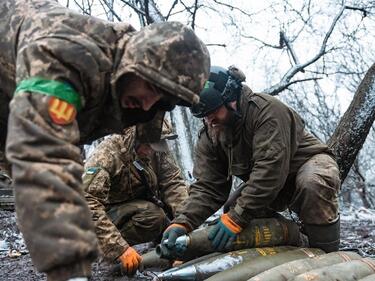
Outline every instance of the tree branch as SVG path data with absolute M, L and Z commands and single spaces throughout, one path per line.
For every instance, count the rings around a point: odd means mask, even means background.
M 289 81 L 283 84 L 276 84 L 276 88 L 270 87 L 269 90 L 270 92 L 266 93 L 272 95 L 276 95 L 286 89 L 290 86 L 297 83 L 309 81 L 316 81 L 322 79 L 321 77 L 310 77 L 312 78 L 298 79 L 293 81 Z M 277 94 L 272 94 L 275 93 Z
M 119 0 L 122 2 L 126 5 L 133 9 L 137 14 L 144 16 L 146 16 L 145 12 L 141 10 L 134 5 L 128 1 L 123 0 Z
M 241 9 L 237 7 L 221 2 L 217 0 L 214 0 L 215 3 L 229 8 L 232 10 L 236 10 L 243 14 L 247 16 L 251 17 L 255 14 L 252 14 L 248 13 Z
M 354 10 L 356 8 L 346 6 L 342 6 L 339 12 L 335 17 L 331 24 L 331 25 L 324 38 L 321 46 L 319 51 L 313 58 L 302 64 L 298 64 L 290 68 L 287 72 L 282 78 L 280 82 L 262 91 L 271 95 L 276 95 L 289 86 L 290 81 L 297 73 L 301 71 L 308 66 L 314 63 L 319 59 L 326 54 L 326 49 L 328 40 L 330 37 L 338 21 L 342 15 L 345 9 L 350 9 Z M 360 8 L 355 10 L 361 10 Z
M 193 13 L 192 14 L 192 20 L 191 27 L 194 31 L 195 27 L 195 23 L 196 15 L 198 8 L 198 0 L 195 0 Z
M 242 37 L 246 38 L 251 39 L 260 43 L 266 47 L 277 49 L 282 49 L 283 47 L 284 46 L 278 45 L 274 45 L 263 41 L 258 38 L 255 37 L 250 35 L 245 35 L 241 34 Z
M 113 6 L 112 8 L 106 0 L 99 0 L 99 1 L 103 7 L 104 11 L 107 13 L 105 10 L 104 6 L 102 5 L 105 5 L 116 19 L 120 22 L 122 22 L 122 20 L 120 16 L 114 11 Z
M 292 47 L 284 32 L 282 31 L 280 31 L 280 46 L 284 45 L 281 43 L 285 43 L 285 44 L 291 55 L 295 65 L 299 65 L 300 64 L 298 59 L 293 48 Z M 303 69 L 300 71 L 304 73 L 305 72 Z
M 167 22 L 169 18 L 172 12 L 172 11 L 177 4 L 178 2 L 178 0 L 175 0 L 172 5 L 168 12 L 166 17 L 165 18 L 165 19 Z
M 213 46 L 226 47 L 226 44 L 219 44 L 213 43 L 204 44 L 207 46 Z
M 145 4 L 147 4 L 148 18 L 148 22 L 149 24 L 157 22 L 164 22 L 165 20 L 164 16 L 161 13 L 154 0 L 145 0 Z

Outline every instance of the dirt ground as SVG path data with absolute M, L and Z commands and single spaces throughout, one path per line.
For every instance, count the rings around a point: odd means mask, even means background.
M 46 280 L 45 275 L 37 272 L 33 266 L 31 260 L 18 229 L 16 225 L 16 221 L 14 213 L 9 211 L 0 210 L 0 280 L 18 281 L 22 280 L 33 281 Z M 375 257 L 375 212 L 369 210 L 364 209 L 357 211 L 348 213 L 342 216 L 342 223 L 341 232 L 342 242 L 340 248 L 346 250 L 350 249 L 356 251 L 363 256 Z M 95 263 L 93 266 L 93 275 L 91 280 L 95 281 L 120 280 L 153 280 L 154 272 L 147 272 L 140 274 L 133 278 L 121 277 L 112 276 L 110 267 L 104 264 Z M 145 246 L 140 246 L 137 250 L 146 251 Z

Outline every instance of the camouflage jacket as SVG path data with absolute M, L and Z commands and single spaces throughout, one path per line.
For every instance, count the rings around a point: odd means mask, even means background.
M 6 137 L 6 153 L 11 165 L 16 198 L 16 207 L 20 227 L 36 268 L 49 274 L 50 279 L 68 279 L 72 276 L 87 276 L 90 271 L 90 264 L 98 252 L 89 210 L 81 191 L 83 167 L 79 148 L 75 145 L 110 133 L 121 132 L 123 128 L 139 121 L 121 109 L 119 99 L 121 89 L 119 81 L 124 74 L 131 72 L 168 92 L 196 101 L 209 71 L 209 56 L 206 48 L 191 30 L 178 23 L 153 24 L 137 32 L 127 23 L 111 23 L 77 13 L 59 5 L 56 1 L 40 0 L 1 0 L 0 5 L 0 134 L 1 148 Z M 71 116 L 72 104 L 78 112 L 76 118 L 62 125 L 53 121 L 51 114 L 66 120 L 67 115 Z M 55 96 L 61 93 L 67 97 L 73 93 L 74 100 L 68 107 L 66 102 L 56 102 Z M 160 128 L 162 112 L 157 117 Z M 17 85 L 17 94 L 13 96 Z
M 118 258 L 126 249 L 129 246 L 116 227 L 111 221 L 106 214 L 106 210 L 113 204 L 124 204 L 134 199 L 141 199 L 148 200 L 151 193 L 150 188 L 165 205 L 171 210 L 173 215 L 176 213 L 177 208 L 182 206 L 183 201 L 187 198 L 187 188 L 181 175 L 180 170 L 176 164 L 171 152 L 156 152 L 151 159 L 139 159 L 133 147 L 134 139 L 134 131 L 123 135 L 113 135 L 107 138 L 96 147 L 92 156 L 90 156 L 85 165 L 85 172 L 83 179 L 85 191 L 85 195 L 92 213 L 94 222 L 96 226 L 96 233 L 105 258 L 112 260 Z M 149 186 L 145 186 L 133 163 L 134 159 L 140 161 L 145 170 L 145 177 Z
M 303 163 L 317 153 L 330 153 L 328 147 L 304 129 L 304 122 L 297 113 L 272 96 L 264 94 L 254 94 L 248 87 L 244 86 L 239 107 L 242 116 L 229 131 L 227 131 L 217 145 L 213 144 L 205 128 L 201 132 L 195 148 L 194 177 L 198 180 L 190 186 L 189 198 L 174 222 L 186 224 L 194 229 L 223 205 L 227 199 L 231 188 L 232 176 L 237 176 L 247 183 L 236 203 L 235 207 L 229 211 L 229 215 L 238 223 L 244 226 L 252 219 L 251 214 L 258 209 L 269 207 L 275 210 L 284 210 L 294 191 L 294 176 Z

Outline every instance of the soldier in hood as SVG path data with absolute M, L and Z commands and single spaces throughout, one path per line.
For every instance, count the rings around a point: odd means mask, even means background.
M 141 263 L 141 257 L 131 245 L 158 240 L 171 219 L 173 219 L 179 207 L 183 205 L 184 200 L 188 197 L 187 188 L 180 171 L 168 146 L 167 141 L 177 138 L 168 122 L 164 120 L 160 142 L 153 143 L 139 143 L 136 136 L 135 127 L 127 128 L 122 135 L 111 135 L 98 145 L 85 164 L 85 172 L 83 178 L 85 195 L 92 213 L 97 235 L 104 259 L 111 263 L 119 259 L 125 272 L 130 275 L 136 271 Z
M 164 111 L 173 109 L 176 104 L 188 105 L 198 102 L 200 92 L 209 73 L 209 55 L 207 49 L 190 28 L 176 22 L 153 24 L 137 32 L 128 24 L 106 22 L 95 18 L 78 14 L 59 5 L 56 1 L 38 0 L 5 0 L 0 3 L 1 22 L 0 27 L 0 151 L 6 150 L 6 158 L 12 165 L 12 175 L 15 192 L 18 221 L 35 266 L 39 271 L 46 272 L 49 280 L 63 280 L 90 275 L 90 265 L 97 255 L 97 242 L 91 219 L 90 212 L 81 190 L 83 167 L 78 145 L 110 133 L 120 132 L 126 127 L 142 122 L 148 122 L 137 128 L 141 140 L 148 141 L 159 138 Z
M 254 218 L 271 217 L 278 211 L 291 210 L 298 214 L 303 227 L 303 232 L 307 235 L 310 246 L 320 248 L 327 252 L 337 251 L 340 240 L 340 224 L 338 208 L 338 193 L 341 183 L 337 164 L 330 149 L 323 143 L 305 129 L 304 121 L 296 112 L 274 97 L 266 94 L 254 93 L 244 84 L 245 76 L 238 68 L 232 66 L 228 70 L 221 67 L 211 67 L 210 77 L 201 93 L 200 103 L 192 107 L 193 116 L 203 118 L 204 127 L 200 133 L 195 150 L 194 177 L 198 180 L 190 186 L 189 197 L 177 217 L 164 233 L 163 239 L 168 239 L 167 247 L 173 248 L 176 238 L 197 227 L 220 208 L 228 198 L 234 175 L 244 181 L 243 188 L 230 208 L 225 211 L 209 235 L 215 249 L 222 250 L 234 241 L 235 236 L 243 230 Z

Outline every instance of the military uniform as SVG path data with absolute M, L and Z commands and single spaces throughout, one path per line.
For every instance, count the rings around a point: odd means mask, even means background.
M 91 261 L 97 256 L 97 245 L 89 210 L 81 189 L 83 167 L 78 144 L 110 133 L 119 132 L 125 127 L 140 122 L 121 108 L 119 100 L 123 86 L 119 82 L 126 74 L 131 73 L 186 101 L 195 102 L 209 72 L 209 58 L 207 49 L 190 29 L 178 23 L 162 23 L 149 26 L 137 32 L 127 23 L 110 23 L 91 17 L 80 15 L 59 5 L 56 1 L 38 0 L 5 0 L 0 3 L 1 22 L 0 27 L 0 138 L 3 147 L 6 135 L 6 156 L 11 163 L 16 199 L 16 207 L 19 224 L 34 263 L 38 270 L 46 272 L 50 280 L 65 280 L 71 277 L 89 275 Z M 151 109 L 147 121 L 155 115 L 160 119 L 164 113 Z
M 169 222 L 167 215 L 168 211 L 173 218 L 177 209 L 182 206 L 183 202 L 187 197 L 187 189 L 185 183 L 170 151 L 164 152 L 155 152 L 151 158 L 139 158 L 134 148 L 135 131 L 132 127 L 124 135 L 113 135 L 105 139 L 96 149 L 85 165 L 85 173 L 83 177 L 86 198 L 92 213 L 98 239 L 105 258 L 112 261 L 119 257 L 130 245 L 157 240 L 162 232 L 167 226 Z M 143 173 L 139 171 L 133 161 L 137 161 L 144 169 Z M 166 206 L 158 205 L 161 203 Z M 152 198 L 154 194 L 156 198 Z
M 190 186 L 189 198 L 174 222 L 186 225 L 191 229 L 195 228 L 222 206 L 227 199 L 231 188 L 232 176 L 237 176 L 247 183 L 235 204 L 229 211 L 229 216 L 242 227 L 248 224 L 252 218 L 268 216 L 275 211 L 282 211 L 289 207 L 298 213 L 301 220 L 306 224 L 315 224 L 322 225 L 334 222 L 338 216 L 338 192 L 340 185 L 339 173 L 337 165 L 328 147 L 304 129 L 304 123 L 297 113 L 272 96 L 252 93 L 248 87 L 244 85 L 238 106 L 241 116 L 231 128 L 227 128 L 217 144 L 213 143 L 206 129 L 201 131 L 195 150 L 194 175 L 197 181 Z

